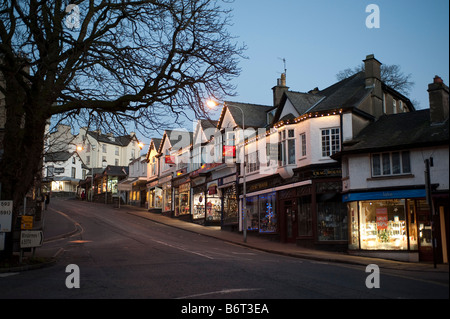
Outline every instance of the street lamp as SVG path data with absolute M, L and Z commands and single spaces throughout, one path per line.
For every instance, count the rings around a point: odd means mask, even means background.
M 246 201 L 246 172 L 245 151 L 245 118 L 243 110 L 240 107 L 236 106 L 232 106 L 236 108 L 237 108 L 241 111 L 242 115 L 242 119 L 243 141 L 243 162 L 244 166 L 243 173 L 243 211 L 242 209 L 243 215 L 243 242 L 246 243 L 247 241 L 247 222 Z M 219 104 L 212 100 L 208 100 L 206 103 L 209 108 L 211 109 L 218 105 Z

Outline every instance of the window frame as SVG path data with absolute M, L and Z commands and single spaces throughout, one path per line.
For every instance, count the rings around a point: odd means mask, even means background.
M 401 151 L 378 152 L 370 154 L 371 176 L 375 178 L 382 177 L 396 176 L 409 175 L 411 174 L 411 154 L 409 150 L 399 150 Z M 394 157 L 398 155 L 396 162 L 394 164 Z M 389 168 L 384 166 L 389 165 Z M 377 164 L 376 166 L 373 164 Z
M 340 152 L 341 148 L 341 128 L 339 127 L 328 127 L 330 128 L 325 128 L 321 129 L 321 154 L 322 158 L 328 158 L 337 153 Z M 328 132 L 325 134 L 323 133 Z M 332 132 L 335 131 L 334 133 Z

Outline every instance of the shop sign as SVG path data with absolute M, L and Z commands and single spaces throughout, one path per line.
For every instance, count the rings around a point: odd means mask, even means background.
M 63 174 L 65 172 L 65 168 L 63 167 L 57 167 L 55 168 L 54 169 L 54 174 Z
M 0 201 L 0 232 L 11 232 L 12 216 L 13 205 L 13 201 L 9 200 L 2 200 L 4 201 Z
M 343 195 L 343 202 L 370 200 L 396 199 L 407 198 L 425 198 L 426 194 L 425 189 L 415 189 L 411 190 L 404 190 L 382 191 L 374 192 L 356 193 L 352 193 Z
M 342 172 L 343 171 L 339 168 L 335 168 L 333 169 L 317 169 L 312 171 L 313 177 L 330 177 L 341 176 Z
M 376 216 L 377 230 L 384 230 L 388 228 L 388 217 L 387 208 L 377 208 L 376 211 Z
M 268 181 L 263 181 L 265 182 L 260 182 L 249 186 L 247 192 L 251 192 L 267 188 L 269 187 Z
M 182 184 L 179 186 L 179 190 L 180 194 L 182 192 L 188 192 L 190 189 L 190 183 L 184 183 L 186 184 Z

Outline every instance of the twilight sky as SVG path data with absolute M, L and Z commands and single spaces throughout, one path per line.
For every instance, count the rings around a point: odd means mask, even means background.
M 384 64 L 399 64 L 404 74 L 410 74 L 414 85 L 408 98 L 419 101 L 418 109 L 429 108 L 427 88 L 436 74 L 441 76 L 445 83 L 449 85 L 449 0 L 424 1 L 420 0 L 316 0 L 312 1 L 300 0 L 236 0 L 230 5 L 233 9 L 233 26 L 229 29 L 231 33 L 238 37 L 238 41 L 247 45 L 248 49 L 244 54 L 249 58 L 239 63 L 242 70 L 240 77 L 235 80 L 238 95 L 228 99 L 235 101 L 268 105 L 272 104 L 272 88 L 284 70 L 283 58 L 286 59 L 287 77 L 287 85 L 293 91 L 306 92 L 315 87 L 323 89 L 337 82 L 336 75 L 339 71 L 361 64 L 367 54 L 374 54 L 377 59 Z M 376 4 L 380 11 L 380 28 L 366 28 L 366 18 L 372 13 L 365 10 L 369 4 Z

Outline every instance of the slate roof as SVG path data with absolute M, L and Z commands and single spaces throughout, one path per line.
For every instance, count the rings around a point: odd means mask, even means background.
M 271 110 L 273 106 L 260 105 L 256 104 L 252 104 L 237 102 L 232 102 L 228 101 L 224 103 L 230 112 L 236 124 L 240 127 L 242 127 L 243 113 L 244 115 L 245 127 L 262 128 L 267 127 L 267 112 Z
M 360 103 L 372 90 L 372 88 L 366 88 L 365 81 L 365 72 L 359 72 L 351 76 L 336 83 L 325 89 L 318 92 L 317 95 L 324 97 L 324 99 L 310 110 L 310 112 L 315 112 L 331 110 L 341 108 L 356 108 Z
M 296 116 L 310 113 L 332 111 L 340 109 L 350 109 L 354 111 L 365 113 L 359 109 L 360 103 L 371 94 L 373 88 L 366 87 L 365 76 L 365 72 L 361 71 L 322 90 L 315 89 L 313 94 L 312 91 L 307 93 L 287 91 L 284 94 L 280 105 L 284 105 L 287 99 L 289 100 L 297 111 L 298 115 L 287 114 L 281 119 L 279 117 L 282 111 L 282 107 L 279 107 L 273 121 L 275 123 L 281 120 L 289 120 Z M 411 111 L 416 110 L 407 97 L 382 83 L 383 90 L 404 100 Z
M 72 155 L 76 152 L 63 151 L 59 151 L 57 152 L 47 153 L 45 156 L 44 161 L 47 162 L 64 162 L 73 156 Z
M 374 152 L 381 151 L 397 150 L 409 148 L 443 145 L 448 145 L 449 141 L 449 120 L 447 119 L 444 123 L 438 124 L 431 123 L 430 118 L 430 109 L 411 112 L 381 116 L 378 120 L 370 124 L 366 127 L 351 141 L 344 143 L 341 154 Z
M 192 142 L 193 138 L 193 133 L 191 132 L 186 131 L 182 130 L 178 130 L 174 129 L 176 130 L 165 130 L 164 133 L 163 137 L 161 141 L 158 149 L 157 149 L 159 153 L 161 153 L 162 148 L 165 138 L 166 140 L 167 137 L 170 142 L 172 147 L 175 146 L 182 148 L 190 146 Z
M 134 136 L 127 135 L 121 136 L 113 136 L 105 134 L 99 134 L 98 132 L 94 131 L 88 131 L 87 134 L 101 143 L 106 143 L 121 146 L 126 146 L 136 137 Z
M 303 114 L 314 105 L 322 99 L 324 98 L 324 96 L 317 94 L 313 94 L 298 92 L 289 91 L 285 92 L 286 96 L 300 115 Z

